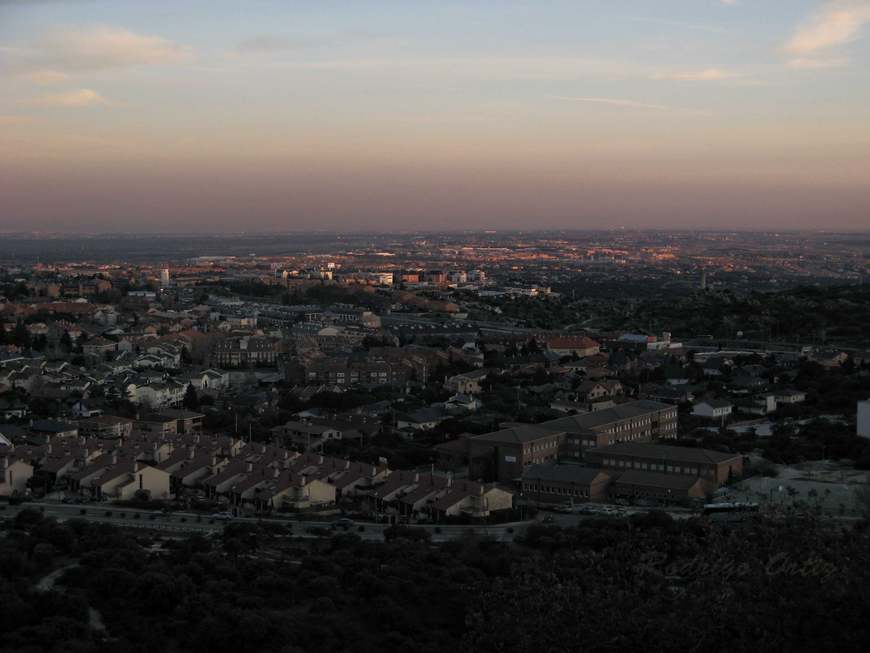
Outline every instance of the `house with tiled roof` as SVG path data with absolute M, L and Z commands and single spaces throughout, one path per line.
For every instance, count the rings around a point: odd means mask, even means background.
M 585 335 L 551 335 L 540 338 L 548 350 L 560 356 L 576 356 L 581 357 L 593 356 L 599 353 L 601 344 Z
M 15 495 L 26 495 L 28 482 L 33 475 L 33 467 L 25 461 L 10 453 L 0 448 L 0 496 L 7 497 Z

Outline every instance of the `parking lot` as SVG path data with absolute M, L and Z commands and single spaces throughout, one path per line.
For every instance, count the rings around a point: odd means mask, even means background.
M 777 466 L 778 475 L 774 477 L 753 477 L 740 482 L 721 496 L 720 500 L 755 502 L 768 509 L 808 509 L 819 510 L 825 516 L 856 517 L 862 515 L 867 506 L 862 494 L 870 490 L 867 472 L 854 469 L 850 466 L 833 461 L 815 461 L 792 466 Z

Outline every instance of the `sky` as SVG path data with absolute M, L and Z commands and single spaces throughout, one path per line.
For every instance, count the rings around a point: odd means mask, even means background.
M 336 231 L 571 228 L 812 229 L 870 229 L 870 0 L 282 0 L 109 0 L 0 0 L 0 231 L 147 232 Z

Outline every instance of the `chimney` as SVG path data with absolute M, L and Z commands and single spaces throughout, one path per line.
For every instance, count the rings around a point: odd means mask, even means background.
M 247 465 L 247 472 L 252 472 L 253 470 L 253 464 L 252 462 L 248 462 Z
M 51 436 L 48 434 L 46 434 L 45 438 L 45 442 L 46 444 L 50 444 L 51 440 Z
M 448 472 L 447 475 L 447 481 L 446 485 L 447 487 L 451 487 L 452 486 L 453 476 L 452 472 Z
M 111 460 L 112 465 L 116 465 L 118 462 L 118 458 L 117 451 L 113 451 L 112 453 Z
M 189 459 L 193 460 L 195 458 L 196 450 L 195 446 L 190 446 L 189 449 Z
M 350 467 L 350 461 L 349 459 L 345 461 L 345 465 L 344 467 L 345 469 L 349 469 Z
M 274 478 L 278 478 L 280 476 L 280 472 L 279 468 L 276 467 L 273 472 L 273 476 Z
M 2 467 L 5 471 L 9 466 L 9 457 L 7 456 L 3 456 L 2 461 Z
M 83 458 L 85 462 L 87 462 L 89 457 L 89 452 L 87 448 L 85 447 L 83 450 Z
M 415 482 L 419 482 L 419 473 L 417 472 L 414 473 L 413 481 Z
M 318 455 L 318 465 L 322 465 L 324 462 L 324 458 L 321 454 L 319 457 Z
M 52 444 L 49 442 L 46 447 L 46 452 L 47 454 L 51 454 L 52 452 Z
M 217 462 L 217 456 L 213 454 L 212 453 L 211 460 L 211 466 L 214 467 L 216 466 Z
M 308 484 L 308 477 L 306 474 L 302 474 L 300 478 L 301 478 L 301 485 L 304 486 Z

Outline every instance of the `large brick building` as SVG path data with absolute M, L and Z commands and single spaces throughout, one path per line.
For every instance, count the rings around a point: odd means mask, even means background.
M 661 475 L 678 475 L 684 477 L 700 478 L 706 490 L 714 489 L 743 474 L 743 458 L 741 454 L 727 453 L 704 449 L 635 442 L 623 442 L 617 444 L 586 451 L 585 458 L 588 463 L 611 472 L 641 471 Z
M 529 465 L 546 463 L 555 461 L 565 437 L 565 432 L 557 432 L 540 425 L 523 424 L 518 426 L 476 436 L 467 439 L 469 467 L 472 477 L 493 478 L 507 483 L 521 477 L 524 469 Z
M 611 479 L 610 475 L 600 469 L 574 464 L 545 464 L 543 465 L 530 465 L 524 472 L 522 478 L 522 488 L 523 496 L 534 501 L 550 503 L 559 503 L 603 500 L 606 496 Z
M 676 438 L 677 407 L 646 400 L 632 402 L 593 412 L 559 418 L 538 424 L 523 424 L 468 438 L 468 459 L 472 477 L 492 477 L 504 482 L 518 480 L 528 465 L 553 462 L 559 458 L 582 459 L 586 449 L 610 445 L 614 443 L 646 441 Z
M 564 432 L 566 437 L 562 452 L 564 456 L 582 459 L 585 450 L 624 442 L 642 442 L 663 439 L 675 439 L 677 435 L 677 407 L 649 400 L 639 400 L 596 411 L 551 420 L 541 425 L 554 430 Z

